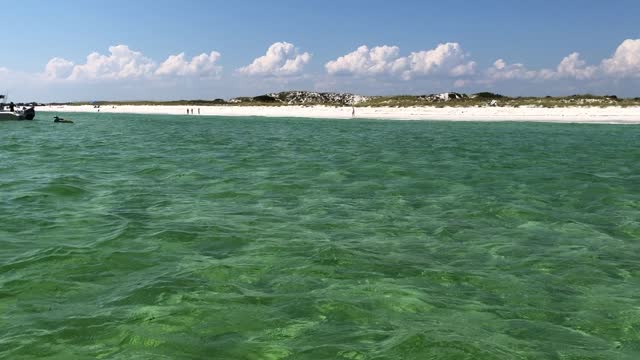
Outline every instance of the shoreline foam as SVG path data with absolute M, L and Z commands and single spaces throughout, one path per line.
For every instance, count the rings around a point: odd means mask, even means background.
M 36 111 L 45 112 L 124 113 L 143 114 L 155 114 L 197 116 L 250 116 L 343 119 L 427 120 L 462 121 L 527 121 L 573 123 L 640 124 L 640 107 L 574 107 L 552 108 L 522 107 L 408 107 L 404 108 L 382 107 L 355 107 L 355 117 L 352 117 L 352 107 L 310 106 L 191 106 L 181 105 L 177 106 L 161 105 L 104 105 L 99 108 L 89 105 L 62 105 L 58 106 L 39 106 Z M 187 109 L 193 109 L 194 114 L 187 115 Z

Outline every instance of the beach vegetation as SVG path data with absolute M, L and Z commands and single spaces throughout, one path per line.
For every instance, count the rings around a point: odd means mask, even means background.
M 504 96 L 499 94 L 488 92 L 480 92 L 472 95 L 471 97 L 481 99 L 490 99 L 488 100 L 495 99 L 501 99 L 506 97 Z
M 343 93 L 324 93 L 300 91 L 290 91 L 285 92 L 265 94 L 252 97 L 239 97 L 228 100 L 217 98 L 210 100 L 190 100 L 156 101 L 145 100 L 129 101 L 104 101 L 61 103 L 55 103 L 50 105 L 83 105 L 104 106 L 113 105 L 182 106 L 287 106 L 291 105 L 302 106 L 312 106 L 319 105 L 340 107 L 344 106 L 365 107 L 394 107 L 398 108 L 413 107 L 486 107 L 490 106 L 505 107 L 535 107 L 546 108 L 569 107 L 598 107 L 617 106 L 621 107 L 640 106 L 640 97 L 630 98 L 623 98 L 613 95 L 576 94 L 568 96 L 515 97 L 489 92 L 481 92 L 470 95 L 452 92 L 424 95 L 363 96 Z

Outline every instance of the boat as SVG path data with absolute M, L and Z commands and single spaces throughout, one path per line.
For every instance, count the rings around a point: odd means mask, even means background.
M 7 96 L 5 95 L 0 95 L 0 121 L 9 120 L 33 120 L 35 117 L 35 109 L 33 105 L 29 108 L 23 107 L 22 110 L 16 110 L 13 103 L 6 104 Z

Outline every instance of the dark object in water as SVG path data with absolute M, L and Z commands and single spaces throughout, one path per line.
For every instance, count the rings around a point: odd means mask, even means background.
M 57 123 L 75 123 L 71 120 L 68 120 L 61 118 L 57 116 L 54 116 L 54 122 Z

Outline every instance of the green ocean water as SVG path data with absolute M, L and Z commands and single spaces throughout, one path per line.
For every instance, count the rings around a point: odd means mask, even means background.
M 0 122 L 0 359 L 640 359 L 640 126 L 526 123 L 423 122 L 86 114 L 61 114 L 76 120 L 76 124 L 55 124 L 42 112 L 34 122 Z

